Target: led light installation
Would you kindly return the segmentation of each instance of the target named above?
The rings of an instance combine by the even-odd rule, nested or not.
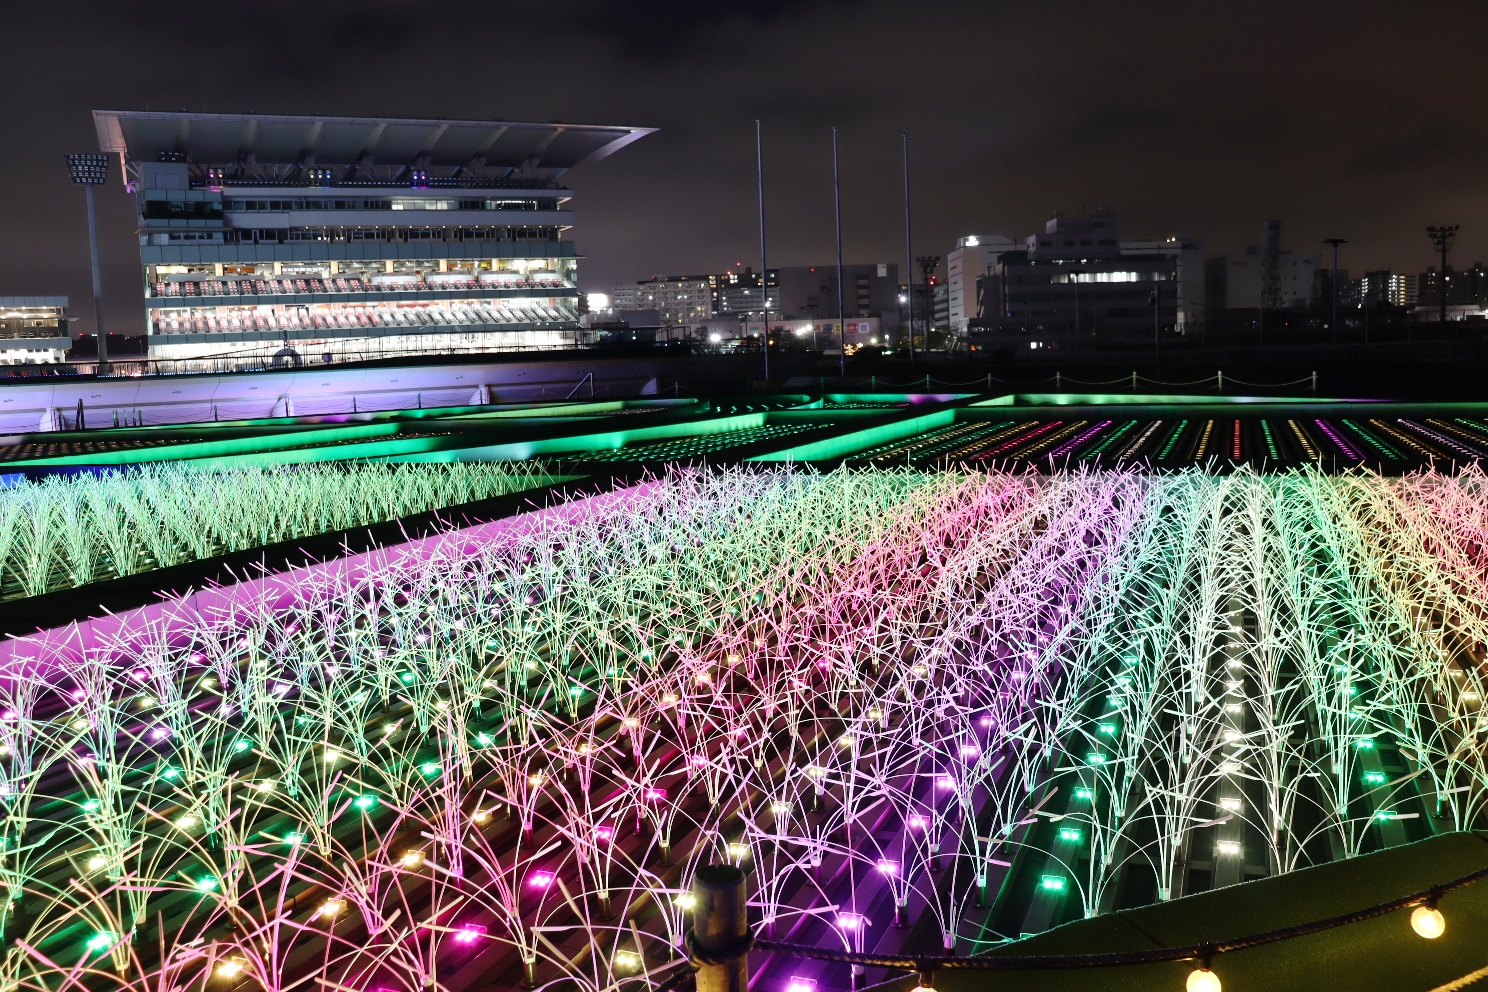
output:
[[[862,951],[913,938],[964,954],[1081,916],[1364,852],[1436,831],[1483,826],[1488,784],[1482,750],[1488,488],[1476,469],[1457,476],[1072,473],[1060,475],[682,470],[487,545],[303,589],[298,605],[273,612],[255,601],[188,625],[140,624],[108,643],[14,662],[0,689],[5,949],[0,980],[16,988],[172,988],[221,979],[276,990],[310,982],[350,989],[476,988],[511,980],[601,991],[680,968],[692,871],[713,861],[743,865],[766,936]],[[798,961],[764,962],[771,982],[814,981]]]

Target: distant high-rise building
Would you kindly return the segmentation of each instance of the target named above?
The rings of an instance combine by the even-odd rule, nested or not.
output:
[[[1417,275],[1399,274],[1391,274],[1388,279],[1387,300],[1391,305],[1410,308],[1416,306],[1419,296],[1419,279]]]
[[[947,318],[950,330],[959,336],[966,334],[968,321],[981,316],[978,295],[978,283],[992,272],[1001,253],[1018,250],[1019,246],[1011,239],[1002,235],[974,236],[959,238],[956,248],[947,255]]]
[[[655,309],[660,315],[660,322],[665,325],[684,326],[698,323],[714,315],[713,304],[715,276],[667,276],[659,275],[635,284],[634,308]]]

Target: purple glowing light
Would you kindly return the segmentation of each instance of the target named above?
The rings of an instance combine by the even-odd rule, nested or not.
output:
[[[864,917],[858,914],[852,913],[843,913],[837,915],[837,925],[841,930],[848,931],[857,931],[862,928],[865,922]]]
[[[897,874],[899,869],[898,862],[890,860],[879,860],[877,864],[877,870],[881,873],[888,876],[893,876]]]
[[[797,976],[792,976],[789,980],[785,987],[785,992],[815,992],[817,984],[815,980]]]
[[[920,815],[912,815],[908,820],[908,825],[911,830],[924,830],[927,826],[927,821],[925,817]]]

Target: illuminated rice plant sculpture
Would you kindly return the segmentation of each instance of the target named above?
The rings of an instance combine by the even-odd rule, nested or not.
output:
[[[0,598],[24,597],[288,540],[385,521],[416,513],[505,494],[556,481],[539,463],[457,463],[447,464],[309,464],[277,469],[241,468],[220,471],[173,464],[148,465],[99,475],[51,476],[39,483],[26,482],[0,491]]]
[[[210,618],[142,623],[87,651],[16,657],[0,688],[4,984],[23,989],[224,987],[452,990],[518,981],[600,991],[680,968],[692,871],[728,860],[749,870],[751,898],[769,936],[842,949],[975,949],[1080,916],[1347,856],[1435,831],[1484,826],[1488,781],[1482,751],[1488,485],[1483,476],[1055,474],[737,471],[675,473],[472,549],[466,543],[364,579],[307,581],[288,608],[247,601]]]

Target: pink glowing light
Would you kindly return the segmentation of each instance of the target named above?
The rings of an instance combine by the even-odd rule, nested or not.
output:
[[[613,826],[608,824],[600,824],[595,829],[595,838],[598,843],[609,844],[614,840],[615,830]]]
[[[862,928],[865,922],[864,917],[858,914],[850,913],[843,913],[837,915],[837,925],[841,930],[848,931],[856,931]]]
[[[529,875],[528,880],[529,887],[541,890],[546,890],[552,885],[555,875],[549,871],[536,871]]]
[[[941,789],[952,789],[956,786],[954,780],[949,776],[940,776],[937,780],[937,786]]]
[[[922,830],[927,828],[927,819],[920,815],[912,815],[908,821],[909,828],[915,830]]]
[[[817,984],[815,980],[797,976],[792,976],[789,980],[785,987],[785,992],[815,992]]]
[[[665,789],[657,788],[652,787],[645,790],[644,796],[647,801],[657,802],[665,800],[667,794]]]
[[[455,934],[455,941],[465,944],[472,944],[481,936],[488,932],[485,926],[473,924],[463,924]]]
[[[882,874],[889,876],[897,875],[899,868],[899,862],[890,860],[879,860],[877,864],[877,870]]]

